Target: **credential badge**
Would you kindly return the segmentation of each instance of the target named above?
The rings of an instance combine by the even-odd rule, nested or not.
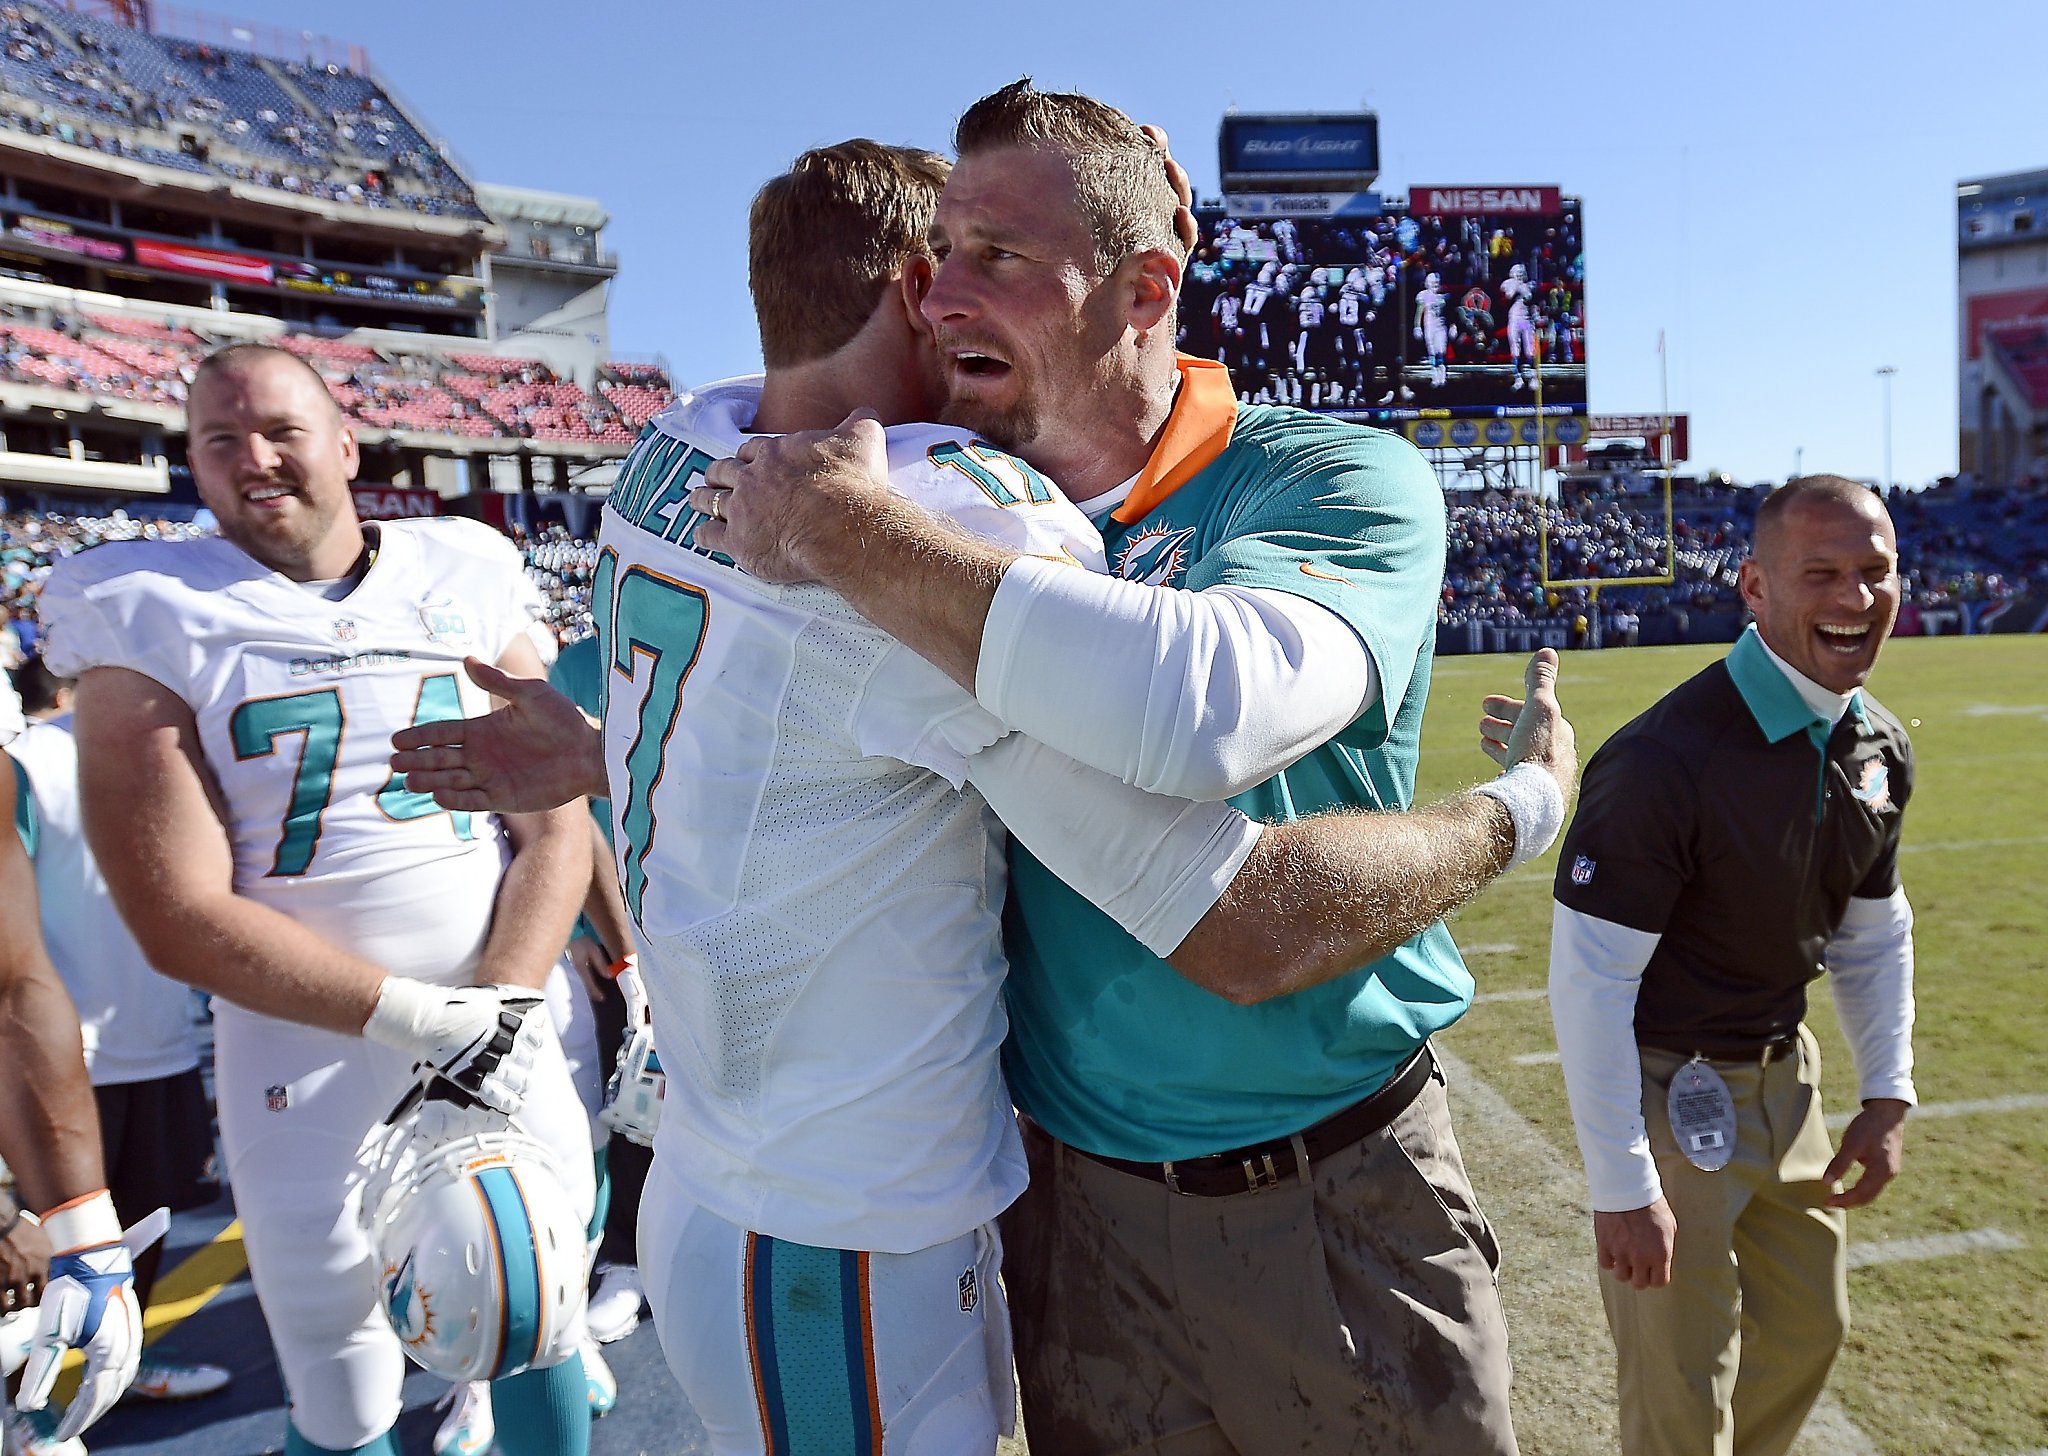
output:
[[[1582,887],[1590,883],[1594,877],[1596,862],[1589,856],[1579,855],[1574,858],[1570,871],[1570,878],[1573,884]]]

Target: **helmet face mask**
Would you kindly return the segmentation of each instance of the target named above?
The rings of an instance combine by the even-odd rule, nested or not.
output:
[[[558,1363],[574,1352],[586,1290],[586,1232],[552,1152],[510,1118],[429,1101],[400,1117],[375,1150],[375,1168],[363,1187],[360,1218],[377,1257],[379,1306],[411,1360],[450,1381],[488,1380]]]
[[[620,1049],[617,1064],[606,1091],[605,1104],[598,1115],[599,1123],[641,1146],[652,1148],[665,1094],[666,1079],[648,1023],[641,1022],[633,1026]]]

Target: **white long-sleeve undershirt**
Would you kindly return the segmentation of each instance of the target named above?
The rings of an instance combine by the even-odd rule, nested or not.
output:
[[[1662,1193],[1642,1114],[1642,1076],[1632,1023],[1643,973],[1662,938],[1554,904],[1549,991],[1564,1076],[1594,1210],[1615,1213],[1647,1207]],[[1857,1068],[1860,1099],[1891,1098],[1914,1103],[1910,1035],[1914,1017],[1912,913],[1902,888],[1884,899],[1852,898],[1825,954],[1838,1015]]]
[[[1222,894],[1256,846],[1262,827],[1225,803],[1168,798],[1137,789],[1021,734],[1011,734],[968,760],[968,777],[1004,824],[1049,870],[1100,908],[1157,956],[1168,957]]]
[[[1359,636],[1334,612],[1305,598],[1280,591],[1222,586],[1199,591],[1164,588],[1075,570],[1065,564],[1025,556],[1009,566],[990,606],[977,665],[976,697],[1005,724],[1132,786],[1184,799],[1221,800],[1260,783],[1334,736],[1379,699],[1379,677]]]

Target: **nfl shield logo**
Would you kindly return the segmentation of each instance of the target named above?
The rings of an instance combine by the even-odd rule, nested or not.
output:
[[[350,619],[337,619],[333,625],[333,635],[339,641],[345,643],[351,642],[356,639],[358,632],[356,624]]]
[[[972,1313],[978,1303],[978,1285],[976,1271],[970,1266],[960,1277],[958,1284],[959,1306],[962,1313]]]
[[[1570,879],[1574,885],[1583,886],[1589,884],[1594,876],[1596,865],[1593,859],[1583,855],[1575,856],[1570,872]]]
[[[265,1096],[265,1105],[267,1110],[274,1113],[286,1110],[289,1100],[289,1091],[287,1085],[275,1084],[267,1088]]]

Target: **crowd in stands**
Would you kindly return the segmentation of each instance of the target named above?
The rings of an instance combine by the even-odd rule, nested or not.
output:
[[[187,539],[210,533],[210,526],[187,520],[126,514],[67,514],[8,511],[0,500],[0,669],[11,668],[38,646],[36,599],[54,561],[108,541],[144,539]],[[574,537],[557,521],[528,530],[515,524],[509,530],[541,595],[547,623],[563,646],[590,635],[593,629],[590,604],[597,549],[595,543]]]
[[[1587,586],[1544,586],[1543,551],[1548,544],[1550,580],[1639,578],[1667,574],[1662,498],[1607,491],[1569,492],[1563,501],[1493,492],[1450,505],[1446,579],[1439,611],[1439,624],[1506,626],[1573,621],[1590,611],[1593,595]],[[1898,529],[1905,624],[1929,611],[2001,601],[2030,590],[2048,599],[2048,498],[2015,493],[1975,494],[1940,488],[1924,492],[1893,491],[1887,501]],[[1675,497],[1669,584],[1600,588],[1599,609],[1637,623],[1647,618],[1672,617],[1680,627],[1701,613],[1739,613],[1737,575],[1765,489],[1734,488]]]
[[[483,217],[468,183],[371,78],[337,67],[273,61],[256,54],[159,36],[33,0],[13,0],[0,8],[0,125],[124,158],[330,200],[444,216]]]
[[[1522,495],[1490,494],[1455,498],[1450,506],[1447,569],[1438,622],[1443,626],[1571,624],[1591,611],[1586,588],[1543,586],[1537,523],[1547,513],[1553,580],[1574,575],[1607,577],[1655,575],[1663,571],[1662,509],[1610,495],[1587,495],[1566,505]],[[1904,602],[1900,630],[1909,632],[1926,612],[1994,603],[2029,592],[2048,603],[2048,497],[1970,496],[1949,489],[1918,493],[1894,492],[1889,503],[1900,533]],[[1676,580],[1669,585],[1603,588],[1598,600],[1609,642],[1630,641],[1644,620],[1669,617],[1678,627],[1705,614],[1740,615],[1736,576],[1764,490],[1737,489],[1679,498],[1675,504]],[[0,658],[14,645],[34,645],[34,598],[52,560],[106,540],[190,536],[202,530],[190,522],[112,515],[6,513],[0,509],[0,625]],[[591,634],[590,599],[598,546],[550,521],[508,529],[546,603],[548,622],[564,645]]]
[[[538,439],[609,445],[628,445],[642,424],[674,395],[666,374],[657,364],[613,363],[600,368],[595,393],[560,377],[541,361],[474,353],[438,354],[288,332],[277,340],[316,367],[350,418],[369,427],[476,438]],[[200,358],[215,342],[184,326],[122,315],[53,313],[0,302],[0,382],[39,384],[87,394],[179,408]]]

